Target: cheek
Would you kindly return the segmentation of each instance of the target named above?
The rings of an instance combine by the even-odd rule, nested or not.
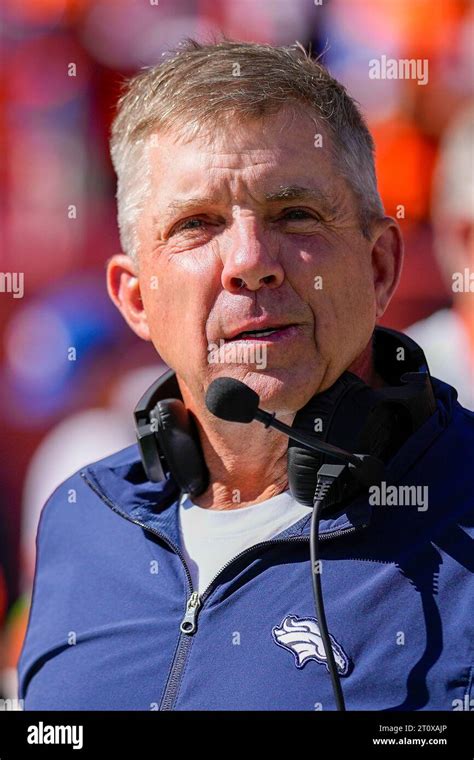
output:
[[[375,315],[375,297],[373,283],[368,275],[360,270],[352,269],[350,275],[348,272],[343,274],[331,283],[331,288],[330,293],[335,310],[339,318],[343,319],[347,324],[351,324],[355,327],[360,321],[364,321],[368,315]]]
[[[330,260],[327,256],[322,267],[322,286],[320,291],[315,290],[316,300],[320,293],[322,303],[327,299],[336,315],[348,324],[353,324],[365,319],[368,314],[375,315],[375,297],[372,268],[369,257],[364,250],[356,250],[352,252],[346,249],[346,253],[339,253]]]
[[[183,356],[187,359],[197,357],[205,351],[206,344],[205,325],[211,302],[210,290],[211,278],[203,273],[201,267],[185,265],[184,259],[180,264],[169,262],[164,266],[141,273],[142,298],[150,328],[151,337],[155,347],[165,361],[175,368],[179,363],[179,358]]]
[[[326,249],[313,256],[304,253],[299,260],[305,265],[293,270],[293,286],[303,300],[309,305],[314,317],[314,338],[319,353],[331,362],[340,360],[345,363],[349,354],[364,347],[372,331],[375,318],[375,302],[372,272],[368,258],[364,251],[347,252]]]

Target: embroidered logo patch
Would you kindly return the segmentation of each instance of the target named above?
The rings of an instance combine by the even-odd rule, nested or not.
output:
[[[310,660],[314,660],[328,668],[324,647],[318,623],[315,618],[299,618],[294,615],[288,615],[283,620],[280,626],[275,626],[272,630],[273,640],[280,646],[294,654],[296,667],[301,668]],[[350,665],[349,658],[334,637],[330,635],[331,644],[338,673],[343,676],[348,674]]]

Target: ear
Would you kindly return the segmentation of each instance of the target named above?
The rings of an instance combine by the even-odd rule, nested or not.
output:
[[[402,235],[396,220],[390,217],[384,217],[377,225],[372,250],[372,264],[377,318],[382,317],[399,283],[402,268],[404,252]]]
[[[111,299],[133,331],[141,338],[146,341],[150,341],[150,333],[148,323],[141,296],[137,266],[130,257],[124,254],[116,254],[110,258],[107,264],[107,289]]]

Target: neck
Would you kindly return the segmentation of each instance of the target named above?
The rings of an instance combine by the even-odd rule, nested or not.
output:
[[[210,483],[206,491],[193,501],[201,507],[219,510],[236,509],[258,503],[278,494],[288,488],[287,465],[288,438],[283,434],[270,428],[266,429],[262,424],[256,421],[248,424],[240,424],[221,421],[212,416],[205,408],[197,408],[191,395],[185,385],[180,382],[184,403],[194,417],[210,477]],[[348,369],[373,387],[381,387],[384,383],[374,370],[371,342],[365,350]],[[295,414],[282,415],[278,418],[287,425],[292,425]]]
[[[195,419],[205,459],[210,475],[210,484],[205,493],[192,500],[201,507],[219,510],[236,509],[263,501],[282,492],[288,487],[287,468],[287,456],[288,438],[283,434],[272,429],[267,429],[257,421],[247,424],[239,424],[214,420],[209,413],[205,412]],[[295,414],[278,417],[288,425],[292,424]]]

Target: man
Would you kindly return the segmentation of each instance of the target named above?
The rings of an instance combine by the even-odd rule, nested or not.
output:
[[[470,410],[474,409],[474,170],[474,103],[467,107],[461,110],[450,125],[444,137],[435,175],[432,211],[432,217],[435,234],[435,252],[447,286],[452,294],[452,307],[442,309],[413,325],[405,332],[422,345],[432,372],[437,376],[441,376],[451,384],[455,385],[460,403]]]
[[[242,381],[260,395],[260,406],[291,426],[297,412],[336,384],[347,369],[374,389],[388,384],[374,357],[372,335],[396,288],[402,263],[402,242],[396,222],[385,216],[376,185],[370,135],[358,110],[341,85],[300,49],[225,42],[207,46],[189,43],[174,58],[133,78],[122,100],[113,126],[112,154],[118,177],[118,216],[124,253],[113,257],[108,264],[108,292],[136,335],[153,343],[160,356],[173,369],[208,472],[208,485],[191,498],[170,475],[156,484],[146,478],[136,446],[86,468],[61,486],[43,509],[38,538],[38,562],[29,628],[19,666],[20,690],[27,709],[330,710],[335,707],[318,621],[314,616],[309,555],[310,507],[294,499],[288,488],[288,438],[257,423],[239,425],[217,419],[206,409],[205,394],[212,380],[225,375]],[[473,663],[469,538],[473,518],[466,471],[474,434],[473,418],[456,403],[454,389],[434,380],[437,409],[394,455],[390,473],[397,482],[429,487],[429,506],[371,506],[367,493],[321,520],[322,578],[331,641],[348,709],[455,709],[469,701]]]

